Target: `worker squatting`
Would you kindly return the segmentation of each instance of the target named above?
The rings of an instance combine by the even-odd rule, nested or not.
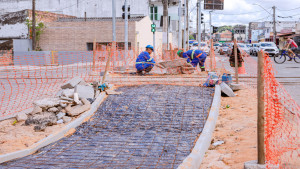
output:
[[[136,60],[136,64],[137,74],[140,75],[147,75],[153,68],[155,64],[155,60],[150,56],[153,52],[153,46],[149,45],[146,46],[146,51],[144,51],[138,56]],[[201,71],[205,71],[205,62],[207,55],[204,51],[198,50],[189,50],[185,52],[183,50],[179,50],[177,53],[178,56],[182,58],[186,58],[187,59],[187,63],[189,63],[194,67],[196,67],[199,63],[199,67],[201,68]]]

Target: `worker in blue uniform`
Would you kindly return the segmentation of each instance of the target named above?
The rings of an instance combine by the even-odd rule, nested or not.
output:
[[[187,62],[191,64],[195,67],[198,65],[199,62],[199,66],[201,69],[201,71],[205,71],[205,62],[207,55],[204,51],[198,50],[189,50],[185,52],[182,51],[184,50],[179,50],[177,53],[179,57],[183,58],[187,58]]]
[[[137,58],[136,60],[136,64],[137,74],[141,75],[148,74],[149,74],[149,73],[152,69],[153,68],[155,63],[154,58],[151,58],[150,56],[153,52],[153,46],[149,45],[146,46],[146,51],[142,52]]]

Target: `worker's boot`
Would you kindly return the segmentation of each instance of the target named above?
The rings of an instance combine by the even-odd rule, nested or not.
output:
[[[151,69],[152,71],[153,66],[149,66],[151,67],[147,67],[145,70],[145,75],[153,75],[151,74],[150,73]]]
[[[144,75],[143,71],[137,71],[137,75],[143,76]]]

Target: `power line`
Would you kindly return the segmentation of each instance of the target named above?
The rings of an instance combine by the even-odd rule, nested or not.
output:
[[[224,15],[244,15],[256,13],[265,11],[263,10],[259,11],[258,11],[246,13],[234,14],[229,14],[219,13],[215,13],[213,14]]]
[[[278,10],[283,11],[290,11],[298,9],[300,9],[300,7],[295,8],[286,10],[282,10],[277,8]]]

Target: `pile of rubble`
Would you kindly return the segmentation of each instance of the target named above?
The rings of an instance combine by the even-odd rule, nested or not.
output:
[[[37,131],[44,131],[46,127],[58,124],[67,123],[71,121],[75,117],[90,109],[91,105],[95,98],[95,94],[96,90],[91,85],[86,83],[85,81],[78,77],[76,77],[61,86],[61,90],[57,93],[55,97],[51,98],[45,98],[40,100],[34,101],[33,105],[34,107],[32,112],[27,115],[25,113],[17,115],[17,121],[25,121],[25,125],[35,125],[34,130]]]
[[[195,68],[190,64],[186,62],[186,59],[176,59],[176,60],[160,62],[159,64],[163,66],[167,70],[167,74],[193,74],[195,72]]]

